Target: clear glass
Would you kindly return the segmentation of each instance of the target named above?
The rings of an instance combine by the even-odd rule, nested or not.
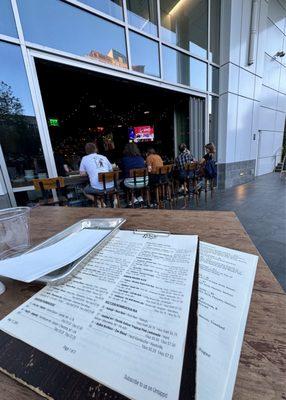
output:
[[[188,150],[190,145],[189,122],[189,99],[187,100],[181,101],[177,103],[175,107],[176,117],[175,122],[176,120],[176,130],[177,142],[178,146],[183,143],[186,143]]]
[[[209,60],[215,63],[219,64],[220,62],[220,20],[221,4],[221,0],[211,0],[210,3],[210,47]]]
[[[139,72],[156,77],[160,77],[159,62],[159,58],[158,43],[152,40],[138,34],[134,32],[130,31],[129,33],[131,50],[132,68],[135,71]]]
[[[127,7],[128,23],[133,26],[141,30],[150,34],[156,35],[158,34],[157,19],[158,21],[157,14],[157,0],[140,0],[142,1],[134,0],[126,0]]]
[[[8,171],[11,181],[13,187],[25,186],[32,185],[32,179],[36,177],[38,173],[45,173],[47,172],[33,106],[27,78],[21,51],[19,46],[0,41],[0,135],[0,139]]]
[[[210,142],[214,143],[217,148],[218,146],[218,116],[219,98],[214,96],[209,96],[209,142]]]
[[[162,47],[163,62],[163,66],[164,80],[172,82],[186,85],[190,85],[190,57],[185,54],[165,46]]]
[[[203,58],[207,57],[208,25],[208,0],[177,0],[173,1],[167,0],[160,0],[161,26],[161,35],[162,39],[172,44],[183,48]]]
[[[11,4],[10,0],[0,0],[0,33],[6,35],[16,37],[18,37],[17,31],[14,18]]]
[[[219,94],[219,69],[213,66],[210,66],[209,69],[209,91]]]
[[[127,58],[124,28],[103,19],[83,10],[58,0],[48,1],[28,0],[18,0],[20,15],[24,31],[25,39],[32,42],[99,61],[103,63],[111,64],[118,67],[127,68]]]
[[[203,62],[191,57],[190,60],[190,86],[195,89],[200,89],[198,90],[206,91],[207,89],[207,64]]]
[[[29,248],[30,244],[30,230],[29,225],[30,209],[27,207],[17,207],[13,208],[0,210],[0,260],[7,259],[5,258],[12,257],[23,252]],[[5,291],[5,286],[0,281],[0,295]]]
[[[80,0],[80,2],[88,5],[115,18],[122,20],[123,20],[122,0]]]

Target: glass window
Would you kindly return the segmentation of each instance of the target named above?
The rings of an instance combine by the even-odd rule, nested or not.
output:
[[[210,7],[210,47],[209,60],[218,64],[219,64],[220,60],[220,24],[221,0],[211,0]]]
[[[190,86],[193,88],[205,91],[207,90],[207,64],[194,58],[190,58]]]
[[[21,52],[20,46],[0,42],[0,77],[0,139],[8,170],[13,187],[32,185],[32,179],[40,173],[46,173],[46,168],[36,120]]]
[[[178,0],[174,1],[168,0],[160,0],[161,23],[162,27],[161,32],[162,39],[187,50],[199,56],[206,58],[207,56],[208,21],[208,0],[196,0],[188,1]]]
[[[154,41],[140,35],[134,32],[129,31],[130,41],[132,66],[132,70],[139,72],[149,75],[159,77],[160,75],[159,66],[158,47],[158,43]]]
[[[113,17],[123,20],[122,4],[122,0],[80,0],[81,2],[86,4]]]
[[[219,93],[219,69],[213,66],[210,66],[209,69],[209,91],[213,92],[214,93]]]
[[[134,26],[139,29],[150,34],[157,35],[157,0],[127,0],[127,6],[128,20],[129,24]]]
[[[175,117],[176,127],[177,144],[178,146],[183,143],[186,143],[188,150],[190,145],[189,123],[189,99],[186,100],[177,102],[175,106],[175,110],[176,118]],[[175,150],[178,151],[178,149]]]
[[[47,0],[39,2],[38,0],[18,0],[22,23],[26,40],[60,50],[72,53],[102,62],[114,65],[120,67],[127,68],[127,59],[124,29],[121,27],[80,9],[65,3],[58,0]]]
[[[209,142],[210,142],[214,143],[217,148],[218,146],[218,113],[219,97],[209,96]]]
[[[185,54],[165,46],[164,45],[162,49],[163,59],[163,71],[165,80],[186,85],[190,85],[190,62],[189,57]]]
[[[1,0],[0,3],[0,33],[3,34],[10,36],[17,37],[17,32],[13,14],[12,7],[10,1],[11,0]]]

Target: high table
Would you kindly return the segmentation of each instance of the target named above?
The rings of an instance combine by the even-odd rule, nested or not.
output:
[[[260,255],[258,266],[240,361],[233,399],[238,400],[277,400],[286,399],[285,375],[286,345],[286,294],[272,274]],[[148,210],[79,208],[57,207],[39,207],[31,211],[31,238],[33,244],[37,244],[71,225],[81,219],[95,217],[122,217],[128,219],[121,229],[144,229],[167,230],[173,233],[190,234],[198,234],[201,240],[227,247],[259,255],[257,250],[236,216],[234,212],[190,211]],[[39,285],[22,283],[2,278],[8,290],[0,298],[0,318],[2,318],[30,297],[40,289]],[[0,400],[38,400],[43,397],[34,392],[0,372]],[[94,400],[98,398],[95,393]]]

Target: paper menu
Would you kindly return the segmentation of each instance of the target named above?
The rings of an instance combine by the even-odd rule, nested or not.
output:
[[[69,264],[75,261],[87,253],[97,244],[109,234],[111,230],[84,229],[68,236],[54,244],[40,249],[11,258],[5,259],[0,261],[0,275],[24,282],[31,282],[53,271]]]
[[[199,303],[198,308],[199,312],[198,327],[197,390],[197,400],[230,400],[232,396],[248,312],[256,269],[258,258],[257,256],[205,243],[200,241],[200,266],[199,289]]]
[[[9,334],[18,338],[113,389],[132,399],[152,400],[157,399],[178,399],[179,393],[191,294],[198,238],[194,236],[174,235],[165,236],[149,235],[137,235],[129,231],[120,231],[71,281],[56,287],[46,287],[1,321],[0,328]]]

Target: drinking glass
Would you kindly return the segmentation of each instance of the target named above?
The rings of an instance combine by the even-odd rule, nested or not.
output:
[[[15,256],[23,252],[29,248],[30,244],[30,229],[29,225],[30,211],[30,207],[15,207],[12,208],[0,210],[0,260]],[[0,295],[6,290],[4,284],[0,281]]]

